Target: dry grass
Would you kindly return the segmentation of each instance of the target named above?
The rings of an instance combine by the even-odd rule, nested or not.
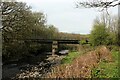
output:
[[[96,50],[88,52],[77,58],[71,63],[73,64],[68,64],[57,66],[53,68],[51,73],[48,73],[46,77],[49,78],[90,78],[91,76],[91,69],[97,66],[98,64],[101,60],[112,61],[112,57],[110,52],[105,46],[101,46],[96,49]]]

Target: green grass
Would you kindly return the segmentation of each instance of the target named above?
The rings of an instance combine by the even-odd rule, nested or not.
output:
[[[118,74],[118,68],[119,70],[118,63],[118,57],[119,51],[117,51],[113,50],[112,52],[111,50],[113,58],[113,62],[106,62],[102,61],[100,62],[98,67],[94,69],[93,69],[92,73],[92,77],[97,78],[120,78]]]
[[[119,72],[118,69],[119,69],[118,64],[118,59],[119,61],[118,56],[119,52],[120,53],[117,49],[113,49],[111,52],[113,59],[113,61],[111,62],[106,61],[102,61],[98,64],[100,65],[98,66],[92,70],[92,72],[91,77],[94,78],[112,78],[110,79],[115,78],[120,78],[118,72]],[[83,51],[79,52],[71,52],[62,60],[62,64],[69,64],[76,58],[84,53]]]
[[[75,52],[71,52],[62,60],[62,64],[69,64],[76,58],[80,55],[82,54],[82,53],[75,51],[77,52],[73,51]]]

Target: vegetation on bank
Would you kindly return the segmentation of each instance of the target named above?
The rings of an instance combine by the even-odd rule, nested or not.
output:
[[[62,64],[71,64],[75,58],[76,59],[78,57],[79,57],[84,54],[95,49],[96,48],[92,47],[88,44],[87,45],[85,40],[82,40],[82,43],[80,40],[80,44],[82,45],[77,46],[77,49],[75,51],[71,50],[68,55],[64,56],[66,57],[62,59]]]
[[[37,59],[35,58],[42,59],[46,59],[46,55],[43,56],[42,52],[47,51],[51,51],[51,45],[44,44],[40,44],[36,42],[32,42],[32,41],[27,42],[23,39],[30,38],[32,38],[37,39],[35,38],[46,39],[76,39],[81,40],[80,43],[81,46],[71,45],[59,45],[60,50],[61,49],[67,49],[76,51],[74,52],[70,52],[62,61],[62,65],[58,66],[54,68],[52,73],[48,73],[47,77],[52,78],[59,78],[57,77],[64,78],[69,78],[67,77],[74,78],[78,77],[81,78],[81,77],[88,78],[118,78],[118,55],[120,51],[119,47],[115,47],[119,44],[120,44],[120,38],[118,38],[118,34],[119,30],[118,26],[120,26],[116,23],[120,20],[118,18],[111,15],[110,14],[111,19],[107,21],[108,17],[109,16],[104,16],[107,14],[103,14],[100,19],[95,19],[91,32],[89,35],[71,34],[59,32],[59,31],[54,25],[50,25],[46,24],[47,19],[43,12],[34,12],[32,11],[30,6],[26,5],[26,3],[18,2],[3,2],[2,5],[2,34],[2,39],[3,37],[2,46],[2,56],[3,62],[8,61],[14,59],[19,59],[24,62],[25,61],[35,61],[36,63]],[[22,39],[24,40],[22,41],[19,40],[15,41],[11,41],[17,38]],[[42,55],[39,58],[38,55]],[[106,45],[104,46],[101,47],[101,45]],[[114,47],[109,47],[109,46],[114,45],[112,46]],[[105,47],[106,46],[108,46],[108,47],[109,48]]]
[[[100,62],[98,66],[97,67],[92,69],[92,78],[120,78],[120,76],[118,75],[120,75],[119,71],[118,60],[119,62],[118,56],[120,52],[120,51],[112,50],[111,52],[113,59],[113,61],[112,62],[108,62],[104,60]]]
[[[89,35],[90,42],[92,45],[92,46],[107,45],[119,45],[120,38],[119,40],[118,35],[119,30],[118,27],[120,25],[116,24],[119,19],[118,18],[111,15],[110,14],[111,20],[108,20],[108,22],[103,21],[108,18],[108,16],[104,16],[107,14],[103,14],[100,18],[96,19],[95,19],[92,30],[91,29],[90,37]]]
[[[82,53],[75,51],[77,52],[70,52],[66,57],[62,59],[62,64],[69,64],[76,58],[82,54]]]
[[[72,62],[69,62],[70,59],[71,61],[71,58],[67,58],[66,60],[69,60],[64,62],[66,62],[70,64],[65,64],[57,66],[53,68],[51,73],[48,73],[47,77],[50,78],[82,78],[80,77],[85,78],[96,78],[93,76],[94,72],[93,74],[93,69],[96,69],[97,65],[98,67],[100,63],[101,65],[101,61],[105,61],[109,63],[109,62],[113,61],[114,57],[113,59],[111,53],[109,50],[109,49],[104,46],[99,46],[101,47],[98,47],[94,50],[86,52],[85,54],[79,55],[72,60]],[[111,73],[111,75],[114,75],[114,73]],[[105,78],[107,78],[106,76]]]

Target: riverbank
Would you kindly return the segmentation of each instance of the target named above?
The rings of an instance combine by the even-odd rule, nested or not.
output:
[[[118,67],[117,63],[118,65],[118,55],[119,51],[115,50],[105,46],[99,46],[95,48],[93,49],[94,48],[90,48],[92,49],[83,47],[82,48],[79,52],[73,51],[75,52],[71,52],[67,55],[63,55],[59,56],[57,55],[51,56],[50,54],[46,60],[33,65],[31,64],[26,64],[19,66],[12,65],[15,67],[11,68],[10,66],[8,67],[12,70],[9,70],[9,72],[6,72],[6,76],[10,74],[7,74],[7,73],[14,72],[15,74],[15,71],[13,70],[17,68],[18,72],[16,74],[18,75],[14,75],[12,78],[13,80],[20,79],[27,79],[44,78],[107,78],[119,76],[115,74],[117,74]],[[101,74],[104,73],[106,74]]]
[[[116,65],[116,62],[117,60],[115,59],[117,56],[113,56],[113,55],[116,55],[115,53],[112,53],[112,51],[109,50],[107,47],[104,46],[100,46],[96,48],[95,50],[89,51],[86,53],[77,57],[77,58],[74,59],[70,64],[64,64],[64,65],[61,65],[54,68],[52,69],[52,72],[47,74],[47,76],[46,76],[47,78],[113,78],[113,77],[116,78],[117,75],[116,74],[118,73],[116,73],[116,70],[118,70],[118,65]],[[98,74],[96,72],[102,73],[101,72],[105,72],[112,68],[112,70],[115,70],[111,72],[114,72],[114,73],[110,73],[110,74],[109,73],[105,73],[105,75],[109,75],[109,76],[104,76],[104,75],[101,75],[105,77],[100,77],[101,76],[100,74]],[[100,64],[104,62],[105,65],[107,66],[105,66],[103,68],[101,67],[101,69],[99,70],[98,68],[100,68],[100,66],[102,66],[102,64]],[[114,65],[110,65],[110,63],[114,64]],[[97,74],[97,77],[92,75],[96,75]],[[93,69],[96,69],[96,71],[95,70],[93,71]],[[115,60],[115,63],[114,60]],[[116,76],[113,75],[116,75]],[[109,65],[108,65],[109,64]],[[111,70],[110,70],[111,71]],[[100,71],[100,72],[99,71]],[[99,76],[99,77],[98,77]]]
[[[10,65],[5,65],[3,68],[3,76],[2,80],[10,79],[8,80],[12,79],[14,80],[18,79],[33,78],[41,78],[45,76],[49,71],[50,73],[51,68],[53,67],[61,64],[61,60],[66,56],[64,55],[65,56],[61,55],[62,56],[55,55],[53,56],[49,55],[49,57],[44,61],[39,62],[36,64],[29,64],[23,63],[25,64],[19,65],[19,66],[14,64]]]

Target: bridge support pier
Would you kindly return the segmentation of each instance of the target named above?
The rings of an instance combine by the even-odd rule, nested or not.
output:
[[[53,41],[52,46],[52,56],[54,56],[57,51],[58,53],[58,41]]]

